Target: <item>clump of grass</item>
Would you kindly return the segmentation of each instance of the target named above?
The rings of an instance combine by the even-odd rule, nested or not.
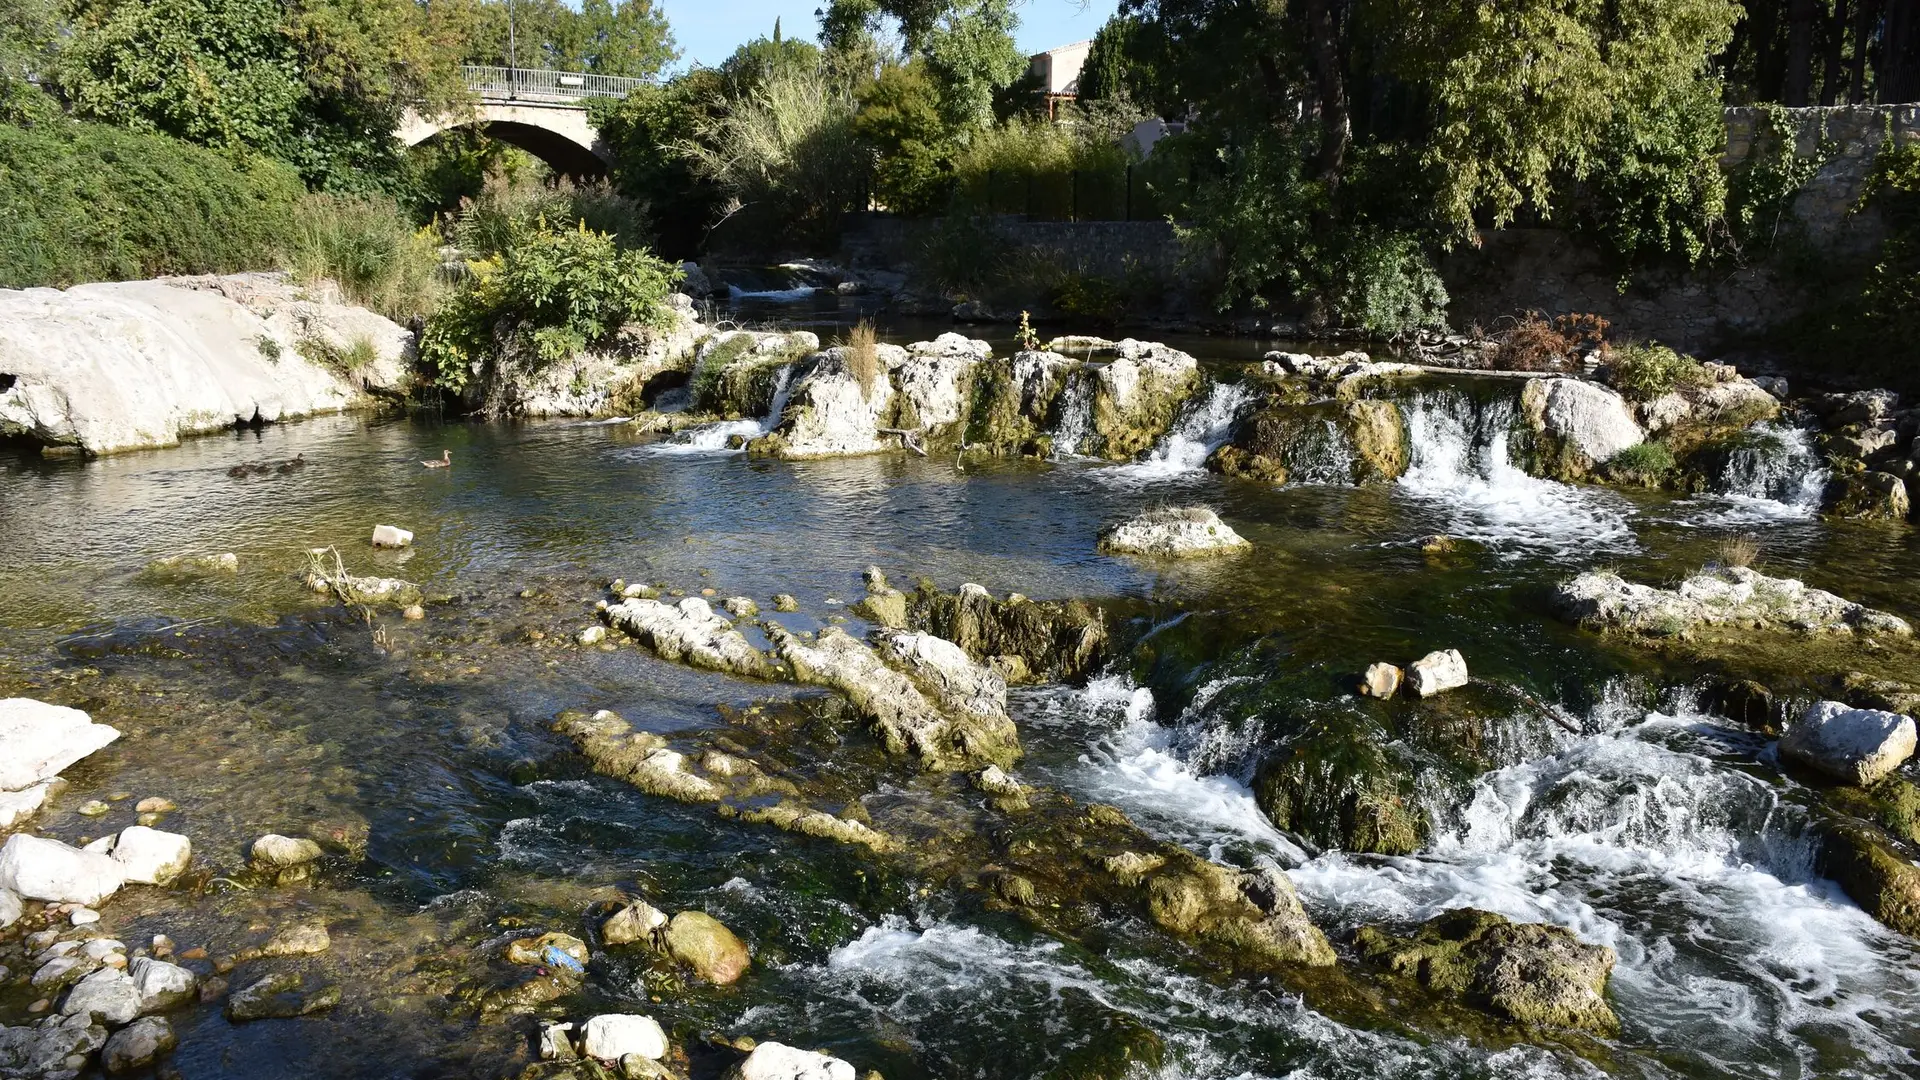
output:
[[[878,382],[886,378],[885,367],[879,356],[877,331],[871,321],[863,319],[850,331],[845,348],[846,362],[849,372],[860,384],[864,392],[871,392]]]
[[[1613,386],[1626,396],[1641,401],[1649,401],[1681,388],[1699,385],[1704,375],[1701,365],[1692,357],[1658,344],[1628,346],[1616,351],[1610,361],[1611,379]]]
[[[1614,482],[1652,488],[1659,488],[1676,467],[1676,461],[1669,447],[1661,441],[1650,440],[1623,450],[1605,463],[1604,471],[1608,479]]]
[[[1749,533],[1723,537],[1716,546],[1716,560],[1722,567],[1751,567],[1758,559],[1761,551],[1758,539],[1754,534]]]

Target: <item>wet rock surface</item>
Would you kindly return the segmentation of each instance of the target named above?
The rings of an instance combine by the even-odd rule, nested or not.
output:
[[[1202,557],[1245,549],[1252,546],[1221,519],[1214,510],[1204,507],[1183,507],[1152,511],[1114,526],[1102,533],[1098,545],[1103,552],[1170,558]]]
[[[1587,572],[1559,585],[1553,596],[1556,611],[1563,617],[1599,629],[1611,629],[1658,636],[1679,634],[1701,626],[1732,626],[1759,630],[1911,637],[1911,625],[1896,616],[1868,608],[1822,590],[1810,588],[1797,579],[1769,577],[1746,567],[1735,567],[1700,571],[1672,590],[1632,583],[1609,571]]]
[[[1455,998],[1518,1023],[1608,1033],[1618,1028],[1618,1020],[1606,999],[1605,988],[1616,959],[1613,949],[1581,943],[1570,931],[1557,926],[1515,923],[1494,913],[1467,908],[1444,913],[1401,937],[1370,927],[1361,929],[1355,942],[1362,955],[1420,983],[1437,994]]]

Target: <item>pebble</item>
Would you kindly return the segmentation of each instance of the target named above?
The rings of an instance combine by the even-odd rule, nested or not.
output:
[[[89,800],[79,807],[78,812],[83,815],[90,816],[99,816],[107,814],[111,808],[107,803],[100,800]]]
[[[35,1001],[27,1007],[27,1012],[36,1014],[44,1012],[51,1007],[51,999],[43,998]]]
[[[122,791],[109,794],[108,801],[115,802],[123,801],[132,797],[133,792]]]
[[[705,597],[709,597],[717,595],[717,590],[713,588],[709,587],[701,589],[701,595]]]
[[[418,621],[425,618],[425,612],[423,606],[417,604],[413,604],[403,609],[402,614],[403,618],[410,621]]]
[[[136,812],[159,814],[173,811],[177,808],[176,804],[169,799],[158,796],[150,796],[140,800],[135,807]]]
[[[192,960],[203,960],[207,958],[208,954],[207,950],[203,947],[198,946],[185,950],[179,954],[181,959]]]
[[[174,949],[174,943],[170,937],[164,934],[158,934],[153,937],[151,943],[153,955],[163,959],[171,955]]]
[[[96,923],[101,919],[99,913],[91,909],[82,907],[72,912],[70,916],[70,923],[75,926],[81,926]]]

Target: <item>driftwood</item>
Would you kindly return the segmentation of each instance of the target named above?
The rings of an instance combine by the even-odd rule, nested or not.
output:
[[[879,428],[877,433],[895,435],[900,437],[903,446],[908,449],[923,457],[927,457],[927,452],[921,442],[922,431],[918,430]]]

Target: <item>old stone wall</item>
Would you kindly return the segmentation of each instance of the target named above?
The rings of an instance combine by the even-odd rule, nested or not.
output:
[[[1183,253],[1172,226],[1164,221],[1030,221],[1016,215],[1000,215],[987,220],[993,236],[987,242],[998,246],[1002,255],[1044,258],[1081,273],[1121,280],[1135,274],[1149,274],[1166,281],[1179,275]],[[842,238],[842,258],[850,265],[866,269],[882,269],[910,274],[931,264],[944,222],[937,219],[912,219],[883,214],[864,214],[853,217]]]

